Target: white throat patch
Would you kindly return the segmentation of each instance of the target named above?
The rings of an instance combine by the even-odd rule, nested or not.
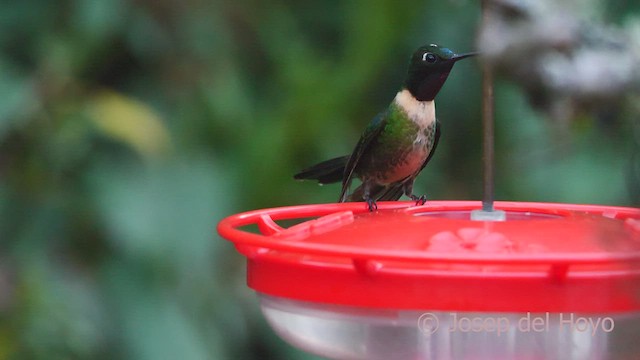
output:
[[[419,101],[406,89],[398,92],[394,100],[398,106],[406,112],[408,118],[422,128],[432,125],[436,121],[435,110],[435,101]]]

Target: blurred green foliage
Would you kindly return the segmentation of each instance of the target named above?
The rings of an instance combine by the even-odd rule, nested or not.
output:
[[[408,56],[420,44],[435,42],[463,51],[472,50],[479,19],[478,3],[469,0],[421,1],[315,1],[271,0],[267,1],[25,0],[4,7],[0,19],[0,328],[0,359],[164,359],[311,358],[281,342],[265,325],[251,291],[244,284],[244,260],[214,232],[217,221],[230,214],[256,208],[335,201],[339,187],[296,182],[290,177],[298,169],[349,152],[369,119],[388,104],[403,79]],[[565,127],[550,122],[531,110],[515,83],[497,84],[498,194],[499,199],[632,205],[633,172],[632,149],[640,136],[632,131],[637,111],[619,108],[598,116],[586,115]],[[480,76],[476,62],[457,64],[437,102],[444,138],[432,163],[419,178],[415,188],[433,199],[480,199]]]

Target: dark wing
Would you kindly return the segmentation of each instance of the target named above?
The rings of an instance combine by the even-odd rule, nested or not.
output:
[[[436,121],[436,126],[434,138],[434,142],[430,152],[426,159],[422,165],[419,171],[404,180],[394,184],[390,185],[380,196],[377,200],[382,201],[394,201],[400,199],[404,192],[404,185],[406,181],[413,181],[417,175],[421,172],[433,156],[438,145],[441,132],[440,131],[440,123]]]
[[[349,155],[340,157],[324,161],[305,169],[294,175],[294,179],[299,180],[316,180],[321,184],[329,184],[343,180],[344,170],[349,158]]]
[[[377,199],[377,201],[394,201],[400,199],[404,193],[404,187],[403,189],[404,182],[398,182],[388,186],[385,190]]]
[[[441,132],[440,127],[440,123],[439,123],[436,118],[436,125],[434,138],[434,142],[430,152],[427,158],[423,164],[418,172],[419,173],[421,172],[433,156],[436,150],[437,146],[439,142]]]
[[[377,138],[377,137],[385,126],[387,113],[383,112],[377,115],[370,123],[362,134],[345,167],[342,184],[342,189],[339,201],[343,202],[347,201],[347,192],[353,179],[354,171],[360,159],[370,145],[373,139]]]

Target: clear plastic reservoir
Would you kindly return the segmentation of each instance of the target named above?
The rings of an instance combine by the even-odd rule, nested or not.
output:
[[[311,353],[332,359],[406,359],[425,360],[436,359],[445,360],[468,359],[565,359],[569,360],[636,359],[640,358],[640,313],[615,314],[544,313],[500,313],[478,312],[384,310],[356,308],[345,306],[318,304],[273,297],[261,294],[260,301],[262,311],[268,322],[280,337],[294,346]]]

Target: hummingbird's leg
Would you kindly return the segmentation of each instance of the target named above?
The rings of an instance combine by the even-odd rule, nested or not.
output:
[[[416,201],[416,205],[424,205],[426,202],[426,195],[422,195],[418,197],[419,196],[413,195],[410,196],[413,201]]]
[[[371,188],[370,184],[369,183],[365,181],[362,185],[363,189],[363,198],[367,203],[368,204],[368,208],[370,212],[377,211],[377,204],[375,200],[375,199],[370,196]]]
[[[413,179],[408,180],[410,181],[405,182],[404,186],[404,191],[405,195],[411,198],[411,200],[416,201],[416,205],[424,205],[426,202],[426,195],[417,196],[413,194]]]
[[[376,201],[372,198],[368,198],[367,200],[366,198],[367,205],[368,203],[368,208],[370,212],[377,211],[377,205]]]

